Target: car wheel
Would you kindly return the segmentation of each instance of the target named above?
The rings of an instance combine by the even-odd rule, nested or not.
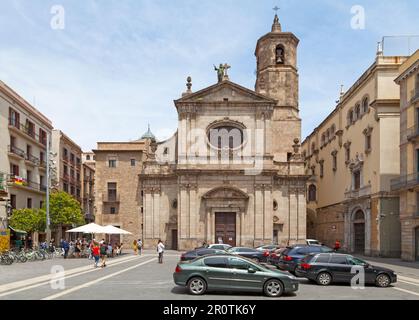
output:
[[[266,296],[271,297],[278,297],[282,295],[284,288],[283,290],[283,286],[282,282],[276,279],[271,279],[266,282],[264,286],[264,292]]]
[[[255,257],[251,259],[257,263],[261,262],[260,261],[260,259],[256,257]]]
[[[201,295],[204,293],[205,293],[207,287],[206,283],[202,278],[198,277],[193,277],[188,281],[188,285],[187,286],[190,294],[197,295]]]
[[[321,272],[317,277],[317,283],[320,285],[326,286],[330,284],[332,282],[332,278],[330,274],[326,272]]]
[[[376,278],[376,285],[379,287],[387,287],[389,286],[391,282],[390,277],[386,274],[379,274]]]

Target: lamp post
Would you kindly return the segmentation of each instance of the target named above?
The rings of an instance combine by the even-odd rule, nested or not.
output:
[[[47,182],[46,191],[46,239],[47,243],[49,243],[51,239],[50,221],[49,210],[49,204],[50,184],[50,172],[51,168],[50,163],[50,134],[47,133],[46,138],[46,144],[47,142],[46,151],[46,166],[47,164],[46,173],[46,178]]]

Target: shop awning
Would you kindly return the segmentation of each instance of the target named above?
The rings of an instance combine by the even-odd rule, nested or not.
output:
[[[22,230],[12,228],[11,226],[8,227],[14,232],[18,234],[27,234],[27,232]]]

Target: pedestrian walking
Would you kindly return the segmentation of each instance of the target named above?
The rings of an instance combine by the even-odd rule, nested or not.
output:
[[[138,244],[136,239],[135,241],[134,239],[133,244],[134,255],[138,255]]]
[[[141,239],[139,239],[137,243],[140,256],[142,254],[142,250],[143,244]]]
[[[70,247],[69,243],[65,240],[63,240],[62,245],[62,247],[64,251],[64,259],[67,259]]]
[[[100,250],[101,264],[101,268],[106,267],[106,263],[107,251],[108,247],[106,243],[107,242],[103,242],[100,246]]]
[[[94,267],[97,268],[98,266],[100,255],[100,251],[99,244],[96,242],[92,242],[92,254],[94,258]]]
[[[159,239],[157,246],[158,258],[158,263],[163,263],[163,255],[165,247],[161,240]]]
[[[339,240],[336,240],[335,243],[334,247],[334,251],[336,252],[340,249],[341,245]]]

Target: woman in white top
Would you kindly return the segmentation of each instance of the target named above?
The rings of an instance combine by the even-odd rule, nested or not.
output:
[[[158,257],[158,263],[163,263],[163,255],[165,247],[161,240],[159,239],[157,247]]]

